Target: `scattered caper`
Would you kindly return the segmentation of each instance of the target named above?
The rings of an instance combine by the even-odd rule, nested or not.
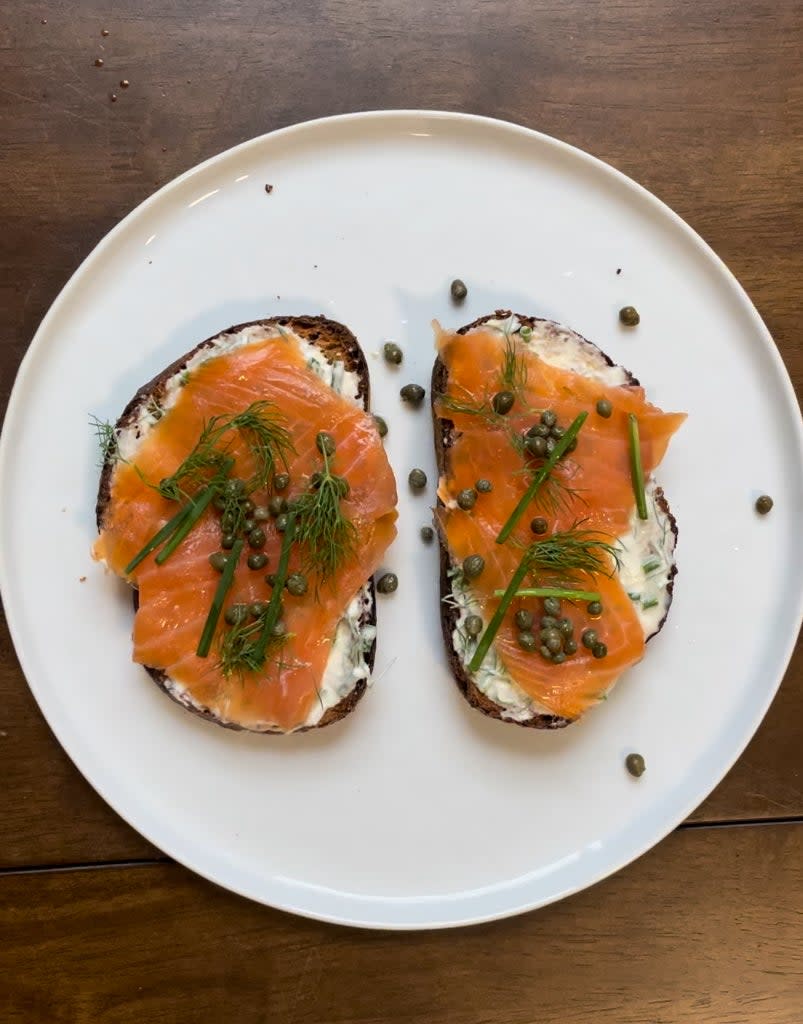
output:
[[[539,422],[540,423],[535,424],[528,429],[526,436],[529,437],[538,437],[547,438],[550,432],[550,428],[544,424]]]
[[[544,644],[550,651],[554,655],[562,651],[562,639],[559,633],[558,635],[551,635],[548,639],[544,641]]]
[[[518,633],[517,642],[522,649],[529,652],[535,651],[538,646],[535,636],[530,632],[525,630]]]
[[[550,429],[550,436],[556,440],[560,440],[563,436],[565,432],[564,428],[557,425]]]
[[[572,636],[574,628],[571,620],[567,618],[562,618],[558,620],[556,627],[565,638]]]
[[[286,490],[290,482],[290,476],[286,473],[279,473],[274,476],[273,485],[274,490],[280,492]]]
[[[269,584],[271,587],[275,586],[276,580],[276,573],[268,573],[265,577],[265,582]]]
[[[578,442],[577,437],[573,437],[570,441],[564,450],[564,456],[572,452],[577,448]]]
[[[598,415],[604,418],[608,418],[612,415],[613,407],[611,402],[605,398],[597,400],[596,407],[596,411]]]
[[[256,601],[249,605],[248,611],[253,618],[257,619],[264,615],[268,607],[268,602]]]
[[[222,512],[226,508],[226,503],[224,497],[218,493],[213,499],[213,507],[217,510]],[[162,481],[163,484],[167,481]]]
[[[465,619],[464,627],[467,634],[471,637],[475,637],[479,636],[483,628],[483,620],[479,615],[471,614]]]
[[[601,602],[597,601],[590,601],[587,606],[587,611],[590,616],[595,617],[600,616],[603,610]]]
[[[386,361],[391,364],[396,365],[400,365],[403,360],[403,353],[401,348],[396,344],[392,342],[386,342],[383,347],[383,354]]]
[[[390,594],[396,591],[398,587],[398,578],[396,574],[389,572],[382,575],[376,584],[376,590],[382,594]]]
[[[637,778],[644,774],[646,767],[644,757],[638,753],[629,753],[625,759],[625,764],[627,772],[632,776]]]
[[[273,495],[268,502],[268,510],[272,518],[276,518],[286,510],[286,500],[278,495]]]
[[[245,492],[246,486],[243,480],[236,478],[232,478],[227,480],[223,488],[224,496],[229,497],[237,497]]]
[[[420,536],[423,542],[427,544],[432,543],[435,534],[433,528],[429,526],[422,526],[420,532]]]
[[[547,453],[547,440],[540,436],[533,436],[527,438],[525,442],[525,448],[528,453],[538,458],[543,458]]]
[[[319,471],[315,471],[310,475],[309,482],[309,487],[314,490],[317,490],[320,486],[323,480],[323,474]]]
[[[558,619],[554,616],[545,614],[540,619],[540,628],[543,630],[557,629],[558,625]]]
[[[621,323],[627,326],[635,326],[639,324],[640,320],[640,316],[637,310],[632,306],[625,306],[620,309],[619,314],[619,319]]]
[[[249,555],[247,559],[248,568],[254,570],[262,570],[268,563],[268,556],[261,552],[254,552]]]
[[[307,579],[300,571],[289,575],[286,581],[285,586],[290,594],[297,597],[302,596],[307,593],[308,587]]]
[[[272,629],[272,635],[275,637],[281,637],[286,635],[287,631],[286,624],[282,620],[278,620],[274,625]]]
[[[501,391],[494,395],[492,401],[492,405],[494,412],[500,415],[506,415],[512,408],[515,401],[515,397],[513,393],[509,391]]]
[[[596,642],[591,649],[593,657],[599,659],[605,658],[608,652],[607,647],[603,642]]]
[[[248,606],[245,604],[233,604],[227,609],[224,616],[226,623],[233,626],[238,625],[245,621],[248,616]]]
[[[553,663],[558,664],[563,664],[566,660],[566,655],[563,651],[559,651],[554,654],[552,659]]]
[[[234,545],[236,539],[234,533],[224,533],[221,539],[221,547],[226,550],[230,550]]]
[[[563,647],[564,652],[568,657],[576,653],[578,648],[577,644],[575,640],[571,638],[565,638]]]
[[[467,287],[461,279],[455,279],[451,282],[450,289],[451,298],[456,302],[461,302],[467,297]]]
[[[489,493],[494,489],[491,481],[485,478],[479,478],[475,484],[475,489],[480,493]]]
[[[255,503],[250,499],[246,499],[242,504],[242,508],[244,512],[247,516],[251,516],[255,508]]]
[[[420,406],[423,401],[425,394],[425,389],[417,384],[411,383],[403,386],[400,390],[400,396],[403,401],[415,407]]]
[[[595,630],[588,628],[583,631],[581,637],[582,645],[591,650],[598,642],[598,636]]]
[[[531,530],[534,534],[539,535],[546,533],[548,526],[547,520],[543,517],[536,517],[531,520],[530,527]]]
[[[289,517],[285,512],[276,518],[275,523],[275,527],[278,532],[282,533],[286,531],[289,521]]]
[[[516,626],[521,630],[526,631],[530,631],[533,625],[534,619],[533,613],[526,609],[519,609],[515,614],[514,619]]]
[[[251,548],[258,549],[264,547],[266,540],[266,535],[264,530],[260,527],[254,527],[248,534],[248,543]]]
[[[770,496],[765,494],[760,496],[755,503],[755,507],[758,513],[762,515],[768,514],[772,508],[774,504],[773,500]]]
[[[209,555],[209,564],[218,572],[222,573],[226,565],[228,558],[226,554],[222,551],[218,551]]]
[[[233,513],[227,511],[221,518],[221,530],[225,533],[232,533],[236,525],[236,518]]]
[[[477,498],[477,493],[475,489],[471,488],[467,488],[460,491],[457,496],[457,503],[460,508],[465,511],[471,510],[475,505]]]
[[[321,453],[329,457],[335,454],[336,447],[335,438],[328,432],[322,431],[316,435],[316,446]]]
[[[552,437],[546,438],[545,449],[546,455],[549,456],[553,453],[557,445],[557,441]]]
[[[253,519],[257,522],[263,522],[268,520],[272,517],[268,506],[261,505],[255,507],[253,514]]]
[[[557,618],[560,616],[562,607],[561,602],[558,598],[550,596],[544,599],[544,609],[546,614]]]
[[[427,477],[425,472],[419,468],[413,468],[408,475],[408,482],[411,489],[420,491],[425,488],[427,484]]]
[[[544,410],[540,416],[540,422],[544,425],[551,429],[551,428],[555,426],[557,422],[557,417],[553,410]]]
[[[256,519],[250,516],[245,519],[243,526],[244,531],[247,533],[254,529],[256,525]]]
[[[544,645],[540,645],[539,652],[544,659],[548,661],[552,661],[552,654],[548,647]]]
[[[467,579],[475,579],[481,575],[485,567],[485,559],[480,555],[476,554],[472,554],[463,559],[462,568],[464,574]]]
[[[382,416],[374,415],[374,421],[380,437],[383,438],[388,435],[388,426],[386,420]]]

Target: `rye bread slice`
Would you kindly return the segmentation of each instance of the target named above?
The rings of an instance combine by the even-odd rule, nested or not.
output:
[[[519,721],[504,716],[503,708],[478,688],[453,645],[453,633],[459,618],[459,610],[449,598],[453,595],[449,571],[454,565],[442,533],[438,530],[440,565],[440,614],[442,631],[450,669],[460,691],[471,706],[491,717],[528,728],[545,729],[560,729],[577,720],[551,714],[537,713],[525,720]],[[435,359],[432,372],[430,395],[435,453],[439,476],[448,472],[449,452],[459,435],[453,421],[438,416],[435,409],[436,399],[448,389],[448,369],[439,357]],[[545,319],[516,313],[515,317],[524,325],[534,328],[536,324],[554,327],[556,335],[569,334],[574,342],[587,347],[589,352],[609,367],[617,366],[613,360],[596,345],[577,333]],[[502,320],[514,315],[508,310],[497,310],[458,329],[456,333],[464,335],[492,320]],[[666,516],[675,541],[678,535],[677,523],[661,488],[656,488],[654,494],[656,502]],[[647,642],[662,629],[671,605],[677,566],[673,561],[666,590],[667,602],[664,615],[654,632],[647,638]],[[631,372],[621,368],[628,384],[639,385],[638,381]],[[444,508],[443,503],[438,496],[437,507]]]
[[[154,403],[160,407],[166,395],[168,381],[183,370],[193,358],[206,349],[214,350],[216,341],[223,336],[237,333],[249,327],[282,327],[315,345],[328,360],[342,362],[346,371],[355,373],[358,379],[357,397],[367,412],[370,406],[370,384],[367,362],[357,339],[346,326],[322,316],[281,316],[241,323],[207,338],[167,367],[136,392],[115,424],[116,435],[136,424],[143,409]],[[274,735],[284,735],[280,729],[252,730],[235,723],[222,721],[212,710],[193,701],[160,669],[149,666],[143,666],[162,691],[183,707],[202,718],[228,729]],[[327,710],[315,725],[300,727],[296,732],[325,727],[343,718],[353,710],[367,689],[367,680],[359,679],[351,691],[336,704]],[[102,466],[96,505],[96,521],[99,533],[103,528],[104,517],[110,501],[114,460],[107,455]],[[376,598],[373,579],[365,581],[371,597],[371,606],[360,618],[361,626],[376,625]],[[373,671],[376,647],[375,638],[365,656],[369,672]],[[133,587],[133,602],[135,610],[138,606],[138,590]]]

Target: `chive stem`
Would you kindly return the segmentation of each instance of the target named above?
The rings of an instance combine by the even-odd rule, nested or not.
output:
[[[226,595],[232,584],[237,564],[244,545],[244,538],[238,538],[228,554],[225,566],[217,587],[214,596],[196,652],[198,657],[208,657],[212,641]]]
[[[154,550],[170,538],[173,533],[181,526],[185,518],[190,514],[194,502],[190,501],[179,510],[146,544],[124,569],[124,574],[128,575]]]
[[[283,534],[280,555],[271,595],[264,619],[261,632],[256,645],[255,660],[261,662],[264,658],[274,627],[278,619],[282,593],[288,574],[290,552],[295,532],[295,515],[290,514]]]
[[[516,593],[530,568],[530,552],[526,551],[508,586],[502,595],[499,604],[481,638],[468,666],[471,672],[478,671],[500,627],[504,617]]]
[[[643,467],[641,457],[640,441],[638,420],[635,414],[631,413],[628,416],[628,426],[630,450],[631,478],[639,519],[647,520],[648,518]]]
[[[578,434],[589,413],[584,411],[578,415],[557,443],[552,453],[541,467],[535,474],[529,486],[498,535],[496,539],[496,544],[501,544],[508,540],[510,535],[539,489],[568,447]]]
[[[184,519],[168,542],[155,558],[156,565],[162,565],[171,556],[200,518],[214,496],[215,490],[209,485],[190,504]]]
[[[517,598],[530,597],[554,597],[568,600],[587,601],[601,601],[601,594],[597,592],[555,588],[525,588],[517,591],[513,596]],[[504,596],[505,590],[494,590],[494,597]]]

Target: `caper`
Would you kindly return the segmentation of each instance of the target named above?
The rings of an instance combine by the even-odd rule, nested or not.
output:
[[[234,545],[236,539],[234,533],[224,533],[221,539],[221,547],[226,550],[230,550]]]
[[[277,532],[282,533],[286,531],[289,521],[289,517],[285,512],[277,517],[274,524]]]
[[[451,282],[450,289],[451,298],[456,302],[461,302],[467,297],[467,287],[461,279],[455,279]]]
[[[459,492],[456,500],[459,507],[465,511],[471,510],[475,505],[477,498],[477,493],[475,489],[471,488],[466,488]]]
[[[619,319],[621,323],[627,326],[635,326],[639,324],[640,320],[640,316],[637,310],[632,306],[625,306],[620,309],[619,314]]]
[[[226,501],[222,495],[218,494],[214,498],[212,503],[214,508],[219,511],[223,511],[226,506]]]
[[[414,490],[421,490],[425,488],[427,484],[427,477],[425,472],[419,468],[413,468],[408,475],[408,482],[410,487]]]
[[[550,596],[544,599],[544,610],[546,614],[558,618],[561,613],[561,602],[558,598]]]
[[[475,484],[475,489],[480,493],[489,493],[494,489],[491,481],[485,478],[479,478]]]
[[[520,609],[515,613],[514,620],[516,625],[520,630],[529,631],[532,629],[534,618],[533,613],[526,609]]]
[[[237,497],[244,493],[246,488],[245,481],[238,478],[232,478],[227,480],[223,488],[224,496],[231,497]]]
[[[538,646],[535,636],[530,631],[520,631],[517,636],[517,642],[522,649],[529,652],[535,651]]]
[[[588,628],[582,632],[581,639],[582,643],[586,648],[591,649],[598,643],[598,636],[595,630]]]
[[[242,504],[242,508],[246,516],[251,516],[255,508],[254,502],[250,499],[246,499]]]
[[[770,496],[765,494],[760,496],[755,503],[755,507],[758,513],[762,515],[768,514],[772,508],[774,504],[773,500]]]
[[[544,425],[551,429],[551,428],[555,426],[557,422],[557,417],[554,411],[547,409],[542,412],[540,416],[540,422]]]
[[[233,626],[238,625],[244,622],[248,616],[248,606],[245,604],[233,604],[227,609],[224,616],[226,623]]]
[[[570,656],[576,653],[578,648],[577,644],[575,640],[571,638],[565,638],[563,648],[565,655]]]
[[[248,555],[247,562],[248,568],[254,570],[262,570],[268,563],[268,556],[261,552],[255,552]]]
[[[272,518],[276,518],[286,510],[286,500],[278,495],[274,495],[269,499],[267,508]]]
[[[398,587],[398,578],[395,573],[389,572],[382,575],[376,584],[376,590],[382,594],[390,594],[396,591]]]
[[[281,637],[287,635],[287,629],[286,625],[283,620],[278,620],[272,628],[272,635],[275,637]]]
[[[374,415],[374,421],[380,437],[383,438],[388,434],[388,426],[386,420],[382,416]]]
[[[557,629],[558,619],[551,615],[545,614],[540,619],[540,627],[542,630]]]
[[[278,492],[286,490],[290,483],[290,476],[286,473],[279,473],[274,476],[273,485],[273,489]]]
[[[598,415],[604,418],[608,418],[612,415],[613,407],[611,402],[605,398],[597,400],[596,407],[596,411]]]
[[[548,661],[552,661],[552,654],[548,647],[544,645],[540,645],[539,652],[544,659]]]
[[[268,573],[265,577],[265,582],[269,584],[271,587],[275,586],[276,580],[276,573]]]
[[[257,619],[264,615],[268,607],[268,602],[257,601],[250,604],[248,609],[249,613],[253,618]]]
[[[427,544],[432,543],[435,535],[432,527],[428,526],[422,526],[420,530],[420,536],[423,542]]]
[[[593,657],[599,659],[606,657],[608,652],[607,647],[603,642],[596,642],[591,649]]]
[[[226,565],[228,558],[226,554],[222,551],[218,551],[209,555],[208,560],[213,569],[222,573]]]
[[[485,560],[480,554],[472,554],[463,559],[462,566],[463,573],[467,579],[475,579],[481,575],[485,567]]]
[[[552,659],[553,663],[557,664],[561,664],[565,662],[566,658],[566,654],[562,651],[557,651],[559,652],[554,653]]]
[[[526,439],[525,444],[525,448],[528,453],[538,458],[543,458],[547,453],[547,440],[540,436],[533,436]]]
[[[637,778],[644,774],[646,766],[643,756],[638,753],[629,753],[625,759],[625,764],[627,772],[632,776]]]
[[[290,594],[297,597],[302,596],[308,591],[308,582],[306,577],[299,571],[288,576],[285,585],[286,588]]]
[[[264,530],[260,527],[254,527],[248,534],[248,543],[251,548],[258,549],[264,547],[266,540],[266,535]]]
[[[587,611],[590,616],[595,617],[600,616],[603,610],[601,602],[597,601],[590,601],[587,606]]]
[[[401,348],[396,344],[392,342],[386,342],[383,347],[383,354],[386,361],[391,364],[396,365],[400,365],[403,360],[403,353]]]
[[[317,490],[320,486],[324,478],[324,474],[319,471],[314,471],[309,478],[309,485],[310,489]]]
[[[236,525],[236,516],[230,512],[226,512],[221,518],[221,530],[225,533],[232,533]]]
[[[557,441],[552,437],[546,438],[546,449],[545,447],[546,455],[548,456],[552,455],[557,445]]]
[[[546,425],[540,422],[535,424],[528,429],[526,437],[537,437],[548,438],[551,429]]]
[[[515,401],[515,397],[513,393],[509,391],[501,391],[494,395],[492,401],[492,405],[494,412],[500,415],[506,415],[512,408]]]
[[[534,534],[539,535],[546,533],[548,528],[548,521],[543,517],[536,517],[531,520],[530,527],[531,530]]]
[[[565,432],[564,428],[563,428],[558,425],[556,425],[550,429],[550,436],[555,439],[559,440],[563,437]]]
[[[400,396],[403,401],[415,407],[420,406],[425,396],[425,389],[417,384],[411,383],[404,386],[400,389]]]
[[[243,528],[246,533],[250,532],[256,525],[256,521],[253,517],[249,517],[244,520]]]
[[[255,507],[253,514],[253,519],[257,522],[263,522],[268,520],[272,517],[268,506],[261,505]]]
[[[551,635],[548,639],[544,641],[544,644],[550,651],[554,655],[561,651],[562,651],[562,638],[559,633],[555,635]]]
[[[483,628],[483,620],[479,615],[471,614],[465,619],[464,627],[467,634],[471,637],[475,637],[479,636]]]
[[[335,454],[336,447],[335,438],[329,433],[321,430],[316,436],[316,446],[321,453],[329,457]]]
[[[562,618],[557,621],[556,627],[565,638],[572,637],[574,628],[572,621],[567,618]]]

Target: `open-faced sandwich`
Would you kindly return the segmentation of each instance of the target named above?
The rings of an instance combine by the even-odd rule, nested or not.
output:
[[[468,703],[489,715],[525,726],[554,729],[571,723],[606,695],[623,671],[643,658],[646,641],[661,629],[672,599],[677,524],[653,475],[684,415],[665,413],[648,403],[639,382],[583,337],[550,321],[499,311],[451,333],[436,326],[437,355],[432,383],[435,442],[440,475],[436,516],[441,544],[442,628],[452,671]]]
[[[371,673],[375,647],[375,597],[371,578],[396,532],[396,487],[369,405],[369,376],[362,350],[348,328],[321,317],[281,317],[235,326],[203,342],[139,390],[114,427],[107,427],[97,507],[98,538],[93,554],[134,587],[133,654],[165,692],[185,707],[223,726],[262,732],[285,732],[328,725],[352,710],[364,692]]]

